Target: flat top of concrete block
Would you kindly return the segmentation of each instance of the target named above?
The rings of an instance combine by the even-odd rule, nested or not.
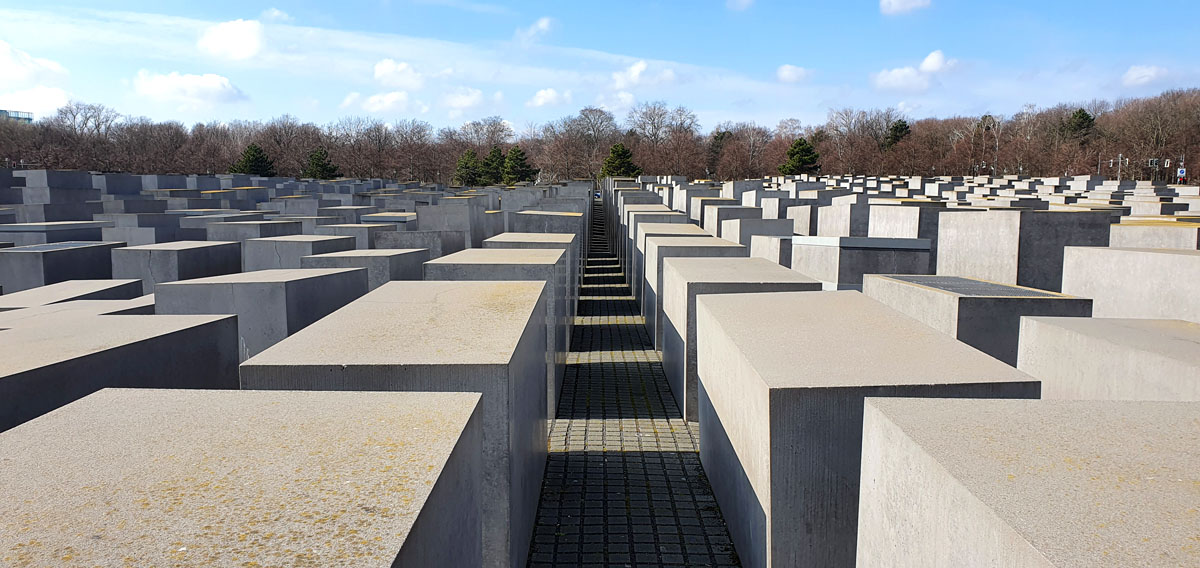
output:
[[[227,222],[216,222],[208,224],[210,227],[217,226],[242,226],[265,225],[294,224],[301,223],[297,220],[285,219],[276,219],[274,220],[235,221]]]
[[[37,565],[76,565],[123,565],[131,559],[138,565],[238,565],[391,566],[480,400],[477,393],[385,393],[107,389],[0,434],[0,496],[0,533],[21,535],[22,541],[38,545],[20,548],[21,558]]]
[[[430,249],[420,248],[412,249],[364,249],[340,251],[315,255],[311,255],[305,258],[343,258],[366,257],[381,257],[402,256],[417,253],[426,252]],[[353,238],[351,237],[337,237],[340,238]]]
[[[484,242],[518,242],[522,243],[529,242],[559,244],[571,244],[576,239],[576,235],[572,233],[532,233],[506,232],[494,236],[484,240]]]
[[[10,253],[27,252],[36,253],[61,250],[105,246],[119,246],[125,243],[118,241],[66,241],[60,242],[30,245],[8,248],[5,252]]]
[[[1200,531],[1196,492],[1200,482],[1200,402],[917,399],[870,398],[865,403],[882,413],[974,496],[1056,566],[1137,566],[1196,565],[1196,536]]]
[[[97,280],[71,280],[24,290],[0,296],[0,308],[19,308],[51,304],[117,287],[141,283],[138,279],[101,279]]]
[[[523,211],[519,211],[518,214],[525,215],[542,215],[549,216],[572,217],[582,217],[584,213],[554,211],[547,211],[525,210]]]
[[[154,295],[149,295],[129,300],[73,300],[4,311],[0,311],[0,326],[9,327],[16,327],[21,325],[42,323],[47,318],[60,318],[73,319],[88,316],[100,316],[154,305]]]
[[[563,250],[555,249],[470,248],[431,260],[427,264],[501,264],[505,265],[514,264],[535,264],[552,265],[557,263],[565,254]]]
[[[1030,382],[1034,379],[1010,366],[857,292],[843,291],[703,295],[697,298],[697,313],[710,313],[722,328],[719,332],[733,343],[767,386],[773,388],[864,387],[886,385],[978,384],[1004,382]]]
[[[1027,317],[1022,319],[1034,320],[1036,325],[1053,326],[1109,343],[1121,349],[1131,349],[1155,353],[1168,358],[1186,362],[1190,365],[1200,367],[1200,330],[1200,324],[1182,320],[1150,319],[1047,317]]]
[[[242,366],[345,365],[429,365],[508,364],[546,286],[543,281],[393,281],[382,286],[246,361]]]
[[[737,247],[741,248],[744,246],[727,240],[711,236],[648,236],[646,240],[648,248],[655,247],[661,248],[674,247]]]
[[[124,247],[116,250],[135,251],[144,250],[148,251],[163,250],[184,250],[206,248],[222,246],[237,245],[237,241],[175,241],[171,242]]]
[[[406,212],[377,212],[363,215],[364,218],[369,218],[373,219],[380,218],[384,218],[400,220],[410,220],[416,218],[416,213]]]
[[[1200,258],[1200,250],[1168,249],[1140,248],[1126,247],[1128,248],[1116,247],[1091,247],[1069,246],[1066,249],[1073,251],[1085,251],[1089,254],[1100,254],[1126,252],[1167,255],[1172,255],[1186,257]]]
[[[103,228],[107,226],[105,222],[87,221],[55,221],[53,222],[19,223],[7,224],[0,224],[0,232],[40,232],[58,230],[80,229],[93,228]]]
[[[354,238],[347,236],[315,235],[286,235],[288,236],[266,237],[262,238],[248,239],[248,242],[318,242],[345,241]]]
[[[908,284],[954,295],[974,297],[1037,298],[1060,299],[1084,299],[1078,297],[1021,286],[1002,284],[984,280],[954,276],[912,275],[864,275],[864,278],[881,278],[899,281]]]
[[[688,223],[638,223],[637,230],[639,235],[669,235],[673,234],[688,235],[709,235],[702,227]]]
[[[318,225],[317,229],[340,228],[377,228],[394,229],[395,225],[391,223],[358,223],[356,224],[334,224]]]
[[[192,216],[208,216],[226,214],[251,213],[262,213],[262,211],[240,211],[236,209],[214,209],[203,208],[199,209],[183,209],[167,210],[163,213]]]
[[[811,284],[817,290],[821,290],[821,282],[791,269],[785,268],[777,263],[762,258],[736,257],[702,257],[698,258],[680,257],[664,258],[664,270],[674,273],[687,282],[736,283],[762,283],[767,282],[802,283]]]
[[[152,338],[203,325],[235,316],[227,315],[105,315],[101,316],[81,316],[65,326],[57,317],[0,332],[0,378],[20,373]]]
[[[289,282],[321,277],[363,269],[355,268],[314,268],[312,269],[277,269],[263,270],[163,283],[156,284],[158,287],[218,284],[245,284]]]
[[[363,206],[345,205],[340,206],[333,206],[322,208],[323,209],[335,210],[344,211],[357,211],[367,209],[374,209],[374,206]]]
[[[793,245],[802,245],[863,249],[899,249],[928,250],[932,247],[930,239],[908,238],[876,237],[843,237],[794,235],[793,240]]]

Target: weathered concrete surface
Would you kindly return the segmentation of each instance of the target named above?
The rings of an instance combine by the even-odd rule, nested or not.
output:
[[[752,237],[760,235],[765,235],[781,237],[792,237],[794,225],[791,220],[781,219],[742,218],[738,219],[727,219],[722,222],[721,237],[749,248],[752,244]]]
[[[1200,484],[1200,403],[1159,402],[867,399],[863,422],[862,493],[858,515],[857,566],[929,567],[934,566],[1182,566],[1196,564],[1195,534],[1200,534],[1195,487]]]
[[[355,248],[362,250],[378,248],[378,238],[380,234],[397,231],[397,225],[389,223],[361,223],[359,224],[331,224],[318,226],[314,232],[318,235],[347,236],[355,238]]]
[[[1200,397],[1200,324],[1177,320],[1088,318],[1026,317],[1021,320],[1019,369],[1042,381],[1042,397],[1048,399],[1197,401]]]
[[[72,280],[17,292],[0,296],[0,311],[12,310],[75,300],[129,300],[142,295],[141,281],[130,279],[118,280]]]
[[[636,234],[636,243],[630,265],[625,267],[626,279],[631,285],[632,296],[641,303],[642,286],[645,276],[645,261],[646,239],[655,236],[683,236],[700,237],[709,235],[701,227],[689,223],[673,222],[666,223],[647,223],[639,224]]]
[[[1174,221],[1151,221],[1149,222],[1126,222],[1111,225],[1109,246],[1116,248],[1162,248],[1188,250],[1200,250],[1200,224]]]
[[[111,251],[124,246],[124,242],[78,241],[52,243],[11,247],[0,249],[0,288],[9,293],[70,280],[105,279],[112,278],[112,268]]]
[[[701,295],[696,307],[701,459],[744,566],[848,566],[854,563],[857,522],[863,398],[874,396],[903,397],[1037,398],[1040,390],[1037,381],[1007,365],[854,291]]]
[[[178,241],[169,243],[117,248],[112,250],[112,277],[119,279],[139,279],[142,283],[143,293],[152,293],[157,283],[239,273],[242,263],[242,253],[239,243],[214,241]]]
[[[303,227],[301,221],[279,220],[255,221],[217,222],[207,224],[207,239],[213,241],[245,241],[250,239],[302,234]]]
[[[130,316],[104,315],[73,318],[68,322],[51,317],[42,322],[25,323],[0,332],[0,431],[10,428],[103,388],[113,387],[148,388],[237,388],[236,320],[228,316]]]
[[[573,322],[576,314],[583,267],[582,253],[578,237],[570,233],[527,233],[505,232],[488,238],[483,241],[484,248],[505,248],[518,249],[539,248],[563,250],[567,252],[568,277],[566,287],[567,298],[566,315],[569,322]]]
[[[544,304],[549,295],[544,282],[390,282],[241,365],[242,389],[482,392],[483,496],[484,565],[523,567],[526,561],[547,453]]]
[[[661,349],[663,338],[663,329],[659,323],[662,319],[663,299],[659,291],[664,269],[664,259],[675,257],[749,257],[749,248],[713,236],[695,237],[665,236],[646,238],[645,260],[646,264],[645,274],[641,283],[642,289],[642,313],[648,331],[653,338],[655,347]]]
[[[301,269],[301,259],[306,256],[351,250],[356,249],[356,239],[351,236],[309,235],[285,235],[287,236],[249,239],[243,243],[242,270],[246,272],[277,269]]]
[[[163,314],[233,314],[238,316],[239,349],[240,361],[249,358],[367,293],[367,275],[365,269],[296,269],[292,270],[268,270],[165,283],[156,287],[156,313]]]
[[[0,225],[0,240],[13,243],[17,247],[30,245],[74,241],[101,241],[104,223],[89,221],[50,221],[48,222],[14,223]]]
[[[961,341],[1010,365],[1016,366],[1022,316],[1039,316],[1090,317],[1092,312],[1091,299],[958,277],[895,275],[865,275],[862,293],[937,330]]]
[[[11,329],[31,325],[37,325],[54,318],[65,323],[61,325],[76,325],[72,322],[90,316],[113,315],[154,315],[154,295],[147,295],[126,300],[73,300],[0,312],[0,328]]]
[[[792,236],[752,235],[750,245],[750,256],[769,260],[786,268],[792,268]]]
[[[1192,251],[1165,249],[1138,249],[1087,247],[1066,247],[1063,269],[1063,292],[1093,299],[1093,316],[1105,318],[1125,318],[1180,319],[1200,323],[1200,295],[1195,292],[1195,283],[1200,281],[1200,251]]]
[[[473,393],[335,393],[243,392],[108,389],[0,435],[0,526],[0,561],[7,565],[152,566],[184,565],[443,566],[480,566],[480,395]]]
[[[661,286],[663,302],[663,327],[662,362],[669,386],[683,417],[689,421],[698,421],[697,398],[698,387],[695,315],[696,300],[699,295],[738,293],[803,291],[821,291],[820,282],[766,260],[758,258],[687,258],[678,257],[664,259],[663,280]]]
[[[411,231],[403,231],[383,232],[376,235],[376,249],[408,249],[423,248],[429,250],[431,259],[466,249],[468,234],[464,231]]]
[[[390,281],[401,280],[421,280],[423,276],[423,264],[429,260],[429,249],[375,249],[371,250],[348,250],[301,257],[300,268],[366,268],[368,277],[368,290],[373,290]]]
[[[929,274],[929,241],[922,239],[902,239],[855,237],[828,237],[795,235],[792,239],[792,268],[824,282],[827,290],[861,290],[864,274]]]

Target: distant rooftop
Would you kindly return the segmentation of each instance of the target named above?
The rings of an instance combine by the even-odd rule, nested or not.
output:
[[[11,119],[20,122],[29,123],[33,123],[33,114],[28,112],[4,110],[0,108],[0,119]]]

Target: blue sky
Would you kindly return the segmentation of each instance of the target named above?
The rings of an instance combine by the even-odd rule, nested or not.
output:
[[[1016,113],[1023,106],[1149,95],[1167,89],[1200,85],[1200,46],[1189,33],[1168,33],[1169,22],[1197,22],[1200,3],[1179,0],[1107,1],[862,0],[845,2],[765,0],[494,2],[487,0],[380,0],[356,2],[177,0],[113,2],[0,0],[0,107],[46,114],[69,99],[106,104],[126,114],[185,121],[264,119],[286,113],[323,124],[346,115],[370,115],[386,120],[418,118],[442,127],[498,113],[519,129],[570,114],[587,105],[599,105],[622,117],[638,101],[662,100],[694,109],[706,129],[723,120],[752,120],[768,125],[792,116],[807,124],[823,122],[830,107],[897,107],[912,117]]]

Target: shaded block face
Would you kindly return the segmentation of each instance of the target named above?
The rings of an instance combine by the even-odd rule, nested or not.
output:
[[[155,289],[156,311],[160,314],[236,314],[238,318],[240,361],[249,358],[367,293],[367,275],[364,269],[297,269],[293,270],[268,270],[159,284]]]
[[[858,519],[857,562],[859,566],[1170,566],[1195,564],[1194,537],[1200,525],[1195,513],[1195,488],[1200,462],[1195,449],[1200,442],[1200,403],[1083,401],[1003,401],[870,399],[866,402],[863,427],[862,490]]]
[[[0,297],[0,311],[26,308],[76,300],[128,300],[142,295],[141,283],[137,280],[129,279],[120,280],[73,280],[25,290]]]
[[[118,248],[112,251],[113,278],[139,279],[142,283],[143,293],[152,293],[156,284],[160,283],[236,273],[240,271],[242,262],[241,246],[235,242],[203,241],[180,241],[152,245]]]
[[[769,219],[747,218],[745,219],[730,219],[722,222],[721,237],[747,247],[751,247],[753,236],[766,235],[780,237],[792,237],[794,224],[788,219]]]
[[[303,225],[298,221],[279,221],[247,221],[208,223],[207,228],[207,239],[214,241],[245,241],[251,239],[301,234]]]
[[[22,246],[0,249],[0,288],[9,293],[70,280],[112,279],[111,251],[124,246],[124,242],[69,241],[63,242]]]
[[[758,207],[751,207],[739,205],[706,205],[703,227],[712,236],[727,238],[723,230],[723,223],[728,220],[739,219],[762,219],[762,209]],[[736,237],[727,240],[739,242]]]
[[[701,459],[743,566],[841,566],[854,564],[864,397],[1038,398],[1038,382],[1015,369],[856,292],[803,292],[705,295],[698,298],[696,312]]]
[[[1012,366],[1016,366],[1022,316],[1058,316],[1087,318],[1091,316],[1091,300],[1062,294],[959,277],[914,275],[865,275],[863,290],[864,294],[941,332],[958,339]]]
[[[301,268],[361,268],[367,270],[368,282],[368,289],[373,290],[390,281],[403,280],[421,280],[423,276],[423,264],[429,260],[429,251],[425,249],[378,249],[374,250],[349,250],[302,257]]]
[[[1063,292],[1070,294],[1092,298],[1094,302],[1093,313],[1094,317],[1119,318],[1182,319],[1200,324],[1200,296],[1195,293],[1195,282],[1200,281],[1200,251],[1087,247],[1066,247],[1063,270]]]
[[[102,240],[102,224],[89,221],[41,221],[39,222],[22,222],[0,225],[0,240],[13,243],[18,247],[32,245],[73,241],[91,241],[96,242]],[[86,211],[82,211],[77,214],[91,216]],[[44,205],[45,208],[56,207],[52,205]]]
[[[357,247],[355,238],[350,236],[290,235],[281,237],[271,237],[259,239],[249,239],[243,243],[243,254],[242,269],[247,272],[260,270],[301,268],[301,259],[306,256],[316,255],[341,251],[353,250]]]
[[[792,268],[824,282],[827,290],[861,290],[864,274],[929,274],[929,241],[922,239],[895,239],[852,237],[818,237],[797,235],[792,238]]]
[[[468,237],[466,231],[395,231],[376,234],[376,249],[405,249],[424,248],[429,250],[431,259],[454,253],[465,249]]]
[[[378,236],[384,233],[397,231],[397,226],[390,223],[371,223],[369,224],[338,224],[322,225],[316,228],[317,235],[328,235],[353,237],[355,241],[355,248],[362,250],[378,248],[377,243]]]
[[[242,388],[253,390],[324,390],[482,392],[484,563],[489,566],[525,566],[546,461],[547,441],[545,363],[545,302],[549,296],[545,282],[390,282],[244,363],[241,368]],[[420,322],[424,325],[398,325],[398,322]]]
[[[1043,399],[1200,401],[1200,350],[1195,348],[1200,342],[1200,324],[1180,320],[1032,317],[1024,317],[1021,322],[1018,368],[1041,381],[1043,385]]]
[[[78,315],[69,319],[46,317],[44,321],[11,323],[0,327],[14,326],[0,332],[0,431],[13,427],[104,388],[115,387],[142,388],[190,388],[237,389],[236,320],[227,316]]]
[[[766,260],[757,258],[665,258],[662,287],[663,307],[663,323],[662,364],[676,402],[686,420],[698,421],[697,398],[698,386],[695,317],[695,306],[698,295],[714,294],[802,291],[821,291],[820,282]]]
[[[40,544],[21,552],[23,562],[60,566],[66,553],[79,565],[133,564],[147,566],[182,564],[240,565],[249,562],[276,565],[296,563],[297,555],[320,566],[481,566],[479,394],[469,393],[314,393],[135,390],[108,389],[0,436],[0,452],[13,458],[0,463],[0,535],[22,534],[22,541]],[[347,538],[319,528],[331,516],[354,527],[356,538]],[[95,507],[97,495],[106,495],[106,506]],[[285,538],[245,538],[271,533]]]
[[[677,237],[661,236],[647,238],[645,258],[646,265],[645,274],[642,284],[642,314],[645,319],[645,324],[658,349],[662,344],[662,329],[659,323],[662,317],[663,298],[659,292],[659,288],[664,268],[664,259],[676,257],[748,257],[749,248],[715,237]]]
[[[645,255],[647,238],[657,236],[683,236],[700,237],[709,235],[700,227],[686,222],[668,222],[666,223],[643,223],[638,225],[636,233],[636,245],[632,250],[632,259],[625,265],[626,279],[630,284],[632,294],[640,303],[642,299],[642,283],[645,279]]]

